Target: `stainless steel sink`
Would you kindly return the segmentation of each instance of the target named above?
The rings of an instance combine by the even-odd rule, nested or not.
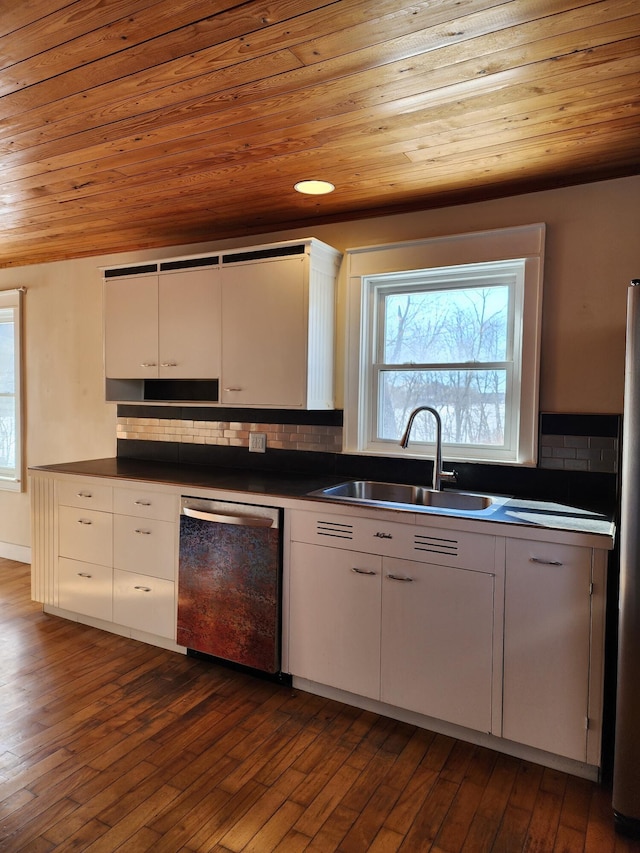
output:
[[[493,501],[491,497],[479,494],[455,491],[438,491],[426,487],[364,480],[346,482],[309,493],[313,496],[328,498],[350,502],[358,502],[381,505],[390,504],[398,504],[437,509],[449,509],[467,512],[484,510],[492,505]]]

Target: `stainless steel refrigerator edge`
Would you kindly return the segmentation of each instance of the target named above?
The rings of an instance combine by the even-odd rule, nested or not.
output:
[[[622,494],[620,529],[620,578],[616,726],[613,780],[613,806],[617,829],[622,833],[636,836],[640,835],[640,278],[632,281],[628,291],[623,429]]]

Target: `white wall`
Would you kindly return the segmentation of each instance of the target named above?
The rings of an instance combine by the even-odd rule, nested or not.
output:
[[[25,286],[25,449],[27,466],[114,455],[116,405],[104,403],[102,368],[102,289],[97,267],[313,235],[341,249],[432,236],[539,222],[547,224],[541,388],[541,411],[614,413],[622,411],[626,286],[631,278],[640,276],[640,238],[636,203],[640,195],[640,176],[461,206],[267,234],[248,238],[0,270],[0,289]],[[0,493],[0,543],[29,546],[29,494]],[[342,340],[338,339],[338,386],[342,395]],[[11,555],[11,548],[0,548],[0,554]],[[342,298],[339,329],[343,330]]]

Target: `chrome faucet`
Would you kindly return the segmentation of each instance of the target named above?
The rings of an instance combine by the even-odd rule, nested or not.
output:
[[[456,472],[447,472],[442,470],[442,423],[440,415],[436,409],[428,405],[424,405],[416,408],[411,412],[405,429],[400,440],[400,446],[404,448],[408,447],[410,434],[415,418],[421,411],[428,411],[434,416],[436,423],[436,447],[433,470],[433,481],[432,488],[437,491],[441,491],[443,479],[455,482]]]

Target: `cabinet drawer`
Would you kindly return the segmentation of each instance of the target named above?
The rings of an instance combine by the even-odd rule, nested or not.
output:
[[[124,515],[114,515],[113,562],[115,568],[174,581],[176,564],[175,543],[177,524],[171,522],[152,519],[145,519]]]
[[[107,621],[112,621],[112,571],[111,567],[89,563],[61,557],[58,561],[58,604],[60,608]]]
[[[296,541],[384,556],[400,556],[410,549],[412,525],[395,522],[381,521],[371,518],[362,518],[332,514],[331,512],[293,512],[291,516],[291,539]]]
[[[495,537],[423,524],[405,523],[373,518],[363,518],[321,512],[292,512],[291,517],[291,540],[390,557],[447,566],[455,566],[487,572],[493,572],[495,559]]]
[[[112,510],[113,498],[113,490],[111,486],[80,480],[78,482],[70,481],[61,481],[56,483],[58,504],[67,506],[76,507],[108,512]]]
[[[177,522],[179,516],[178,495],[151,491],[133,489],[115,488],[114,493],[113,508],[115,513],[146,518]]]
[[[113,615],[113,622],[159,636],[175,639],[176,627],[175,600],[175,586],[173,582],[148,576],[114,569]]]
[[[112,517],[110,513],[79,509],[74,507],[60,506],[58,520],[59,526],[59,555],[65,557],[92,563],[111,566],[112,562]]]

